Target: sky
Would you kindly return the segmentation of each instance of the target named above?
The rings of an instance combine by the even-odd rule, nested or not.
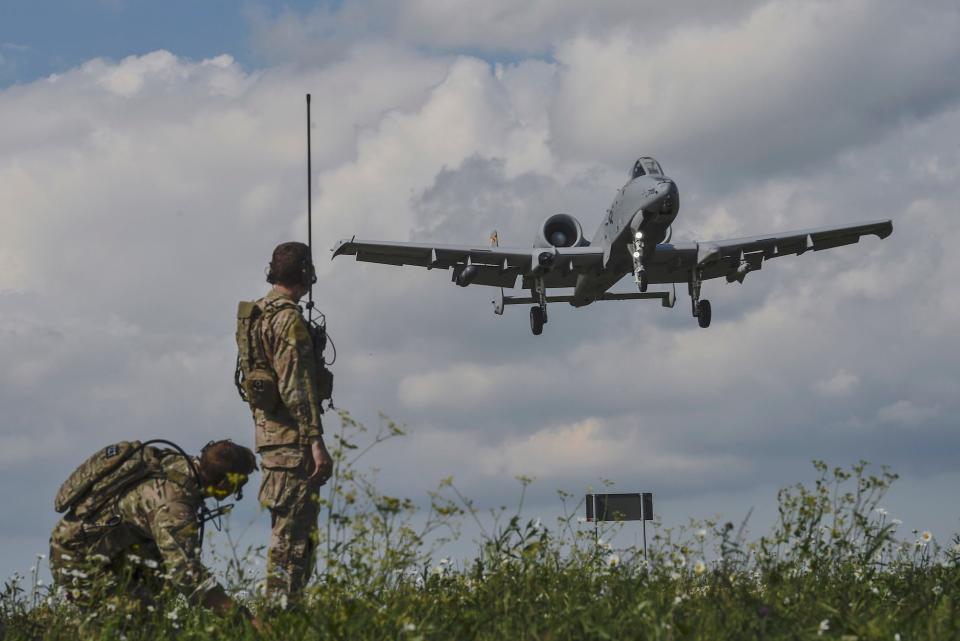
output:
[[[276,243],[306,237],[305,93],[312,93],[314,239],[319,279],[314,293],[337,347],[335,401],[374,428],[381,411],[407,427],[408,436],[381,445],[367,460],[390,493],[419,500],[447,475],[482,507],[511,504],[519,494],[518,474],[535,478],[525,500],[530,515],[556,516],[558,488],[579,495],[609,480],[614,491],[652,491],[664,526],[719,514],[738,522],[753,508],[751,529],[760,535],[775,522],[777,488],[813,479],[812,459],[845,466],[864,458],[901,474],[885,505],[904,530],[929,530],[943,543],[960,529],[958,451],[960,272],[960,10],[954,1],[903,2],[895,0],[672,2],[542,0],[530,3],[417,0],[320,3],[103,1],[38,3],[2,0],[0,18],[0,505],[0,576],[26,570],[48,543],[55,489],[84,457],[116,439],[162,437],[195,451],[210,439],[227,437],[252,446],[252,422],[233,385],[235,304],[265,294],[264,268]],[[640,301],[552,308],[543,336],[532,337],[523,307],[493,315],[491,290],[455,287],[448,273],[325,259],[338,238],[483,243],[496,228],[502,245],[528,247],[546,216],[569,212],[592,234],[638,155],[654,155],[679,186],[681,206],[673,238],[705,240],[890,218],[895,232],[888,238],[771,262],[741,283],[706,282],[714,324],[698,329],[683,295],[673,310]],[[249,497],[235,517],[251,543],[266,543],[266,517]]]

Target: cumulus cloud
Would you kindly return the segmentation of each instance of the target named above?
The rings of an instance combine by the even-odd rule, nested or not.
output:
[[[841,369],[828,379],[823,379],[815,383],[814,387],[817,392],[824,396],[831,397],[839,397],[849,395],[856,387],[860,380],[858,376],[847,371]]]

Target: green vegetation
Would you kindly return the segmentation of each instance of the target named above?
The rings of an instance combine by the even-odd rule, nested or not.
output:
[[[148,602],[119,597],[115,588],[94,587],[96,609],[81,611],[38,584],[38,574],[8,581],[0,595],[0,634],[5,639],[244,639],[552,639],[832,639],[937,640],[960,639],[960,539],[943,548],[925,531],[904,540],[879,503],[896,476],[885,469],[874,476],[863,461],[847,470],[814,462],[819,477],[812,487],[796,485],[779,492],[779,518],[769,534],[751,542],[735,524],[707,521],[676,530],[659,530],[645,562],[641,548],[613,549],[603,542],[614,532],[579,529],[570,495],[559,493],[563,514],[550,528],[520,515],[528,479],[521,479],[520,505],[515,513],[496,512],[493,519],[483,518],[449,478],[432,494],[428,513],[419,515],[413,501],[383,494],[357,464],[369,449],[404,432],[385,418],[379,431],[370,434],[347,414],[341,414],[341,429],[334,439],[335,474],[325,491],[318,554],[325,572],[317,577],[305,601],[285,610],[257,596],[254,560],[263,550],[227,551],[225,582],[266,624],[260,636],[245,621],[221,619],[169,593]],[[476,558],[464,564],[435,559],[444,541],[457,535],[463,519],[475,519],[483,533]]]

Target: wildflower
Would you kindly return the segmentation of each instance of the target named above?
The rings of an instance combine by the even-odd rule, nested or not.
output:
[[[404,632],[412,632],[416,630],[416,625],[412,623],[409,622],[404,624],[403,629]]]
[[[172,621],[174,621],[178,620],[179,615],[177,610],[171,610],[171,611],[167,613],[166,617]]]
[[[135,564],[139,564],[142,560],[140,556],[133,554],[129,554],[128,553],[127,558],[130,562]]]
[[[879,507],[873,510],[881,516],[885,516],[888,515],[888,511],[885,508]]]
[[[674,601],[673,600],[674,605],[679,605],[684,599],[682,595],[679,595],[675,596]]]
[[[894,641],[901,641],[901,637],[900,633],[895,633],[894,636]]]
[[[606,558],[606,563],[608,567],[613,568],[617,567],[620,563],[620,559],[618,555],[614,553],[610,553]]]
[[[824,632],[829,630],[829,619],[825,619],[820,622],[818,629],[818,636],[822,636]]]
[[[115,611],[116,609],[116,604],[114,603],[109,603],[106,605],[106,609],[111,612]]]
[[[677,554],[675,558],[675,562],[678,567],[682,567],[686,565],[686,558],[681,554]]]
[[[697,538],[701,541],[705,539],[707,533],[706,529],[699,529],[696,534]]]
[[[532,529],[536,531],[540,530],[542,526],[541,518],[537,518],[533,523],[532,525]]]
[[[935,585],[932,589],[932,591],[935,596],[939,596],[942,594],[943,590],[941,586],[939,585]]]
[[[902,524],[904,522],[900,519],[895,518],[890,521],[891,525],[897,526]]]
[[[921,540],[925,543],[929,543],[932,539],[932,533],[929,531],[923,531],[920,536],[920,540]]]
[[[65,561],[72,561],[73,559],[72,555],[67,554],[63,553],[65,554],[61,554],[61,559]]]
[[[699,575],[703,574],[706,570],[706,565],[703,560],[697,560],[694,565],[693,568],[695,575]]]
[[[46,555],[44,554],[37,554],[36,557],[39,560],[44,560],[46,557]]]
[[[789,605],[790,601],[790,600],[789,596],[785,596],[783,599],[784,606],[785,605]]]
[[[152,559],[144,559],[143,564],[147,567],[151,569],[156,569],[158,566],[158,562]]]
[[[952,548],[953,552],[956,554],[960,554],[960,542],[957,542]]]
[[[681,575],[677,572],[673,571],[675,572],[671,572],[669,576],[671,580],[675,581],[680,579]]]
[[[110,559],[105,555],[97,553],[91,556],[91,560],[92,560],[98,563],[108,563]]]
[[[155,612],[156,609],[155,606],[151,605],[147,605],[147,608],[146,608],[148,612]]]

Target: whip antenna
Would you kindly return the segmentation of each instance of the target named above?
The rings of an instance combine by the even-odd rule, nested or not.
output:
[[[312,245],[312,167],[311,160],[312,156],[311,149],[311,95],[307,92],[306,97],[307,129],[307,182],[308,236],[308,250],[311,266],[313,266]],[[307,305],[308,313],[308,320],[312,322],[314,305],[313,298],[313,284],[311,283],[308,295],[308,301]]]

